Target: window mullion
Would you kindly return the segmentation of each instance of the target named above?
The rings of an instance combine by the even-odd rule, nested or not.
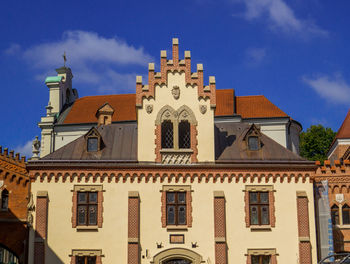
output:
[[[179,121],[175,120],[173,122],[173,143],[174,149],[179,149],[179,135],[178,126],[179,128],[178,122]]]

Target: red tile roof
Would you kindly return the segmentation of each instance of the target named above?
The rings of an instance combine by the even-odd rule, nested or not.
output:
[[[74,103],[63,123],[65,124],[84,123],[94,123],[98,121],[95,116],[97,109],[107,102],[113,107],[115,111],[112,117],[112,121],[129,121],[136,120],[136,109],[135,105],[136,99],[135,94],[121,94],[117,95],[89,96],[77,99]],[[282,117],[288,117],[288,115],[281,110],[262,95],[258,96],[236,96],[236,112],[244,118]],[[216,90],[216,105],[215,116],[232,116],[234,113],[234,89]]]
[[[339,139],[350,138],[350,110],[349,110],[346,117],[336,135],[336,139]]]

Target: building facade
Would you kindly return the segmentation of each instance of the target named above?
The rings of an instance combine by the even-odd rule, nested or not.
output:
[[[28,229],[31,224],[32,219],[30,216],[31,211],[33,208],[32,200],[30,194],[30,182],[25,162],[25,157],[20,157],[20,155],[0,146],[0,263],[26,263],[28,242]]]
[[[204,85],[203,66],[199,64],[196,72],[191,72],[191,54],[185,50],[184,59],[179,58],[178,40],[173,38],[172,59],[168,59],[165,51],[161,52],[160,72],[156,72],[154,64],[149,64],[148,84],[143,84],[141,76],[136,78],[136,93],[132,95],[95,96],[78,99],[55,112],[51,102],[48,107],[47,116],[41,119],[43,152],[40,159],[29,162],[28,166],[36,208],[33,229],[30,235],[29,263],[121,263],[188,264],[211,263],[222,264],[235,262],[251,264],[272,263],[317,263],[314,215],[313,185],[315,164],[300,158],[297,154],[300,125],[262,96],[248,97],[236,97],[233,90],[217,90],[215,78],[210,76],[208,85]],[[55,85],[63,87],[62,78]],[[47,84],[58,80],[46,79]],[[52,129],[49,133],[44,127]]]

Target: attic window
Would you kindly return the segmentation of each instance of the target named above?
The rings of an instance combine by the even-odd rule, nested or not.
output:
[[[93,152],[98,151],[98,138],[96,137],[89,137],[87,141],[87,151],[89,152]]]
[[[254,151],[259,150],[259,138],[256,136],[249,136],[248,139],[248,146],[249,150],[250,150]]]

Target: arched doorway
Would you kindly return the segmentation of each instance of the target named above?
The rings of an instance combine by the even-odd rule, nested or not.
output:
[[[192,264],[192,262],[188,260],[184,259],[177,259],[179,258],[176,259],[168,260],[163,263],[166,264]]]
[[[152,263],[155,264],[200,264],[202,260],[202,257],[197,253],[191,250],[183,248],[173,248],[171,249],[167,249],[155,255]]]

